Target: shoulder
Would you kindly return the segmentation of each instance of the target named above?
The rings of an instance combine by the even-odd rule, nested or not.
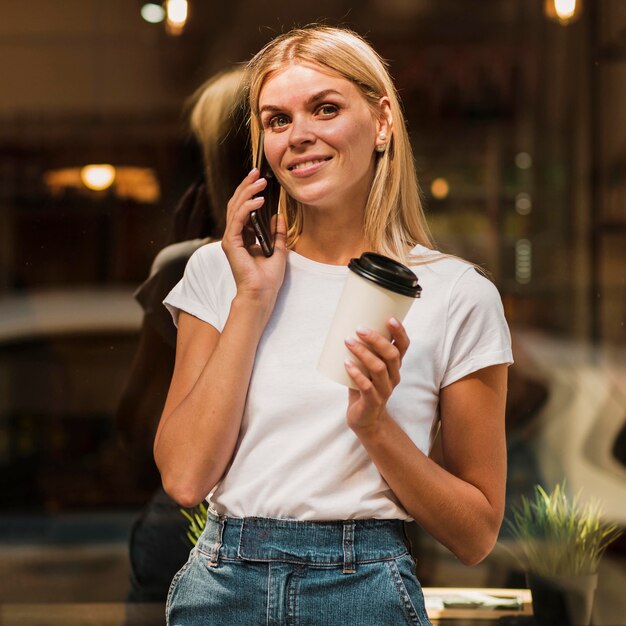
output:
[[[182,262],[186,263],[196,250],[210,241],[209,239],[194,239],[180,242],[169,245],[159,251],[153,261],[149,275],[153,275],[164,270],[171,265],[177,266]]]
[[[172,314],[177,324],[178,312],[182,310],[212,325],[221,332],[236,288],[230,267],[221,246],[221,242],[212,242],[198,248],[191,256],[185,268],[183,277],[169,293],[163,302]]]
[[[446,298],[450,304],[461,303],[480,306],[481,302],[487,305],[496,302],[500,303],[500,295],[493,282],[473,264],[463,259],[417,245],[411,252],[413,256],[413,262],[410,267],[416,274],[423,289],[423,296],[427,297],[428,292],[437,293]]]
[[[203,271],[209,271],[213,274],[220,273],[229,268],[227,259],[221,245],[221,241],[212,241],[197,248],[191,255],[189,259],[188,268]]]
[[[159,251],[152,263],[149,275],[135,292],[134,296],[147,313],[152,309],[152,302],[160,302],[178,282],[182,277],[190,257],[199,247],[207,243],[209,239],[195,239],[169,245]]]
[[[453,284],[462,278],[492,284],[490,280],[473,264],[461,258],[419,245],[417,245],[410,252],[411,258],[408,265],[418,277],[444,284]]]

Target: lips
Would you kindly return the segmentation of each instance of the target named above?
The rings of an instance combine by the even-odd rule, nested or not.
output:
[[[324,162],[328,161],[333,157],[314,157],[303,160],[299,160],[290,164],[287,169],[290,171],[301,171],[306,170],[310,168],[314,168]]]

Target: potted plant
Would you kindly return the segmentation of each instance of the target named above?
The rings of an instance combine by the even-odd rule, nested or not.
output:
[[[549,493],[539,485],[535,486],[533,498],[522,497],[521,504],[513,507],[512,514],[506,522],[516,542],[514,554],[525,572],[532,593],[535,616],[540,624],[560,626],[589,626],[597,580],[598,564],[608,545],[620,536],[621,532],[616,525],[603,522],[601,507],[597,500],[582,501],[579,493],[571,499],[567,494],[565,482],[561,482]]]
[[[186,517],[189,522],[188,529],[186,535],[191,544],[195,546],[203,531],[206,525],[207,519],[207,508],[204,503],[201,503],[193,508],[189,509],[179,508],[180,512]]]

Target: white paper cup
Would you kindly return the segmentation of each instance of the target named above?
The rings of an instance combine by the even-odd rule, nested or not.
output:
[[[363,326],[379,332],[389,339],[390,335],[386,323],[392,316],[402,322],[416,298],[420,297],[421,289],[414,273],[407,267],[389,258],[373,253],[364,253],[360,259],[352,259],[349,265],[350,271],[336,310],[318,365],[318,370],[337,383],[356,389],[356,386],[346,371],[344,362],[348,359],[353,361],[367,374],[360,362],[345,345],[345,338],[350,337],[358,339],[356,332],[357,327]]]

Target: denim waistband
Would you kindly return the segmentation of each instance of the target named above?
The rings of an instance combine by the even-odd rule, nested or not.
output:
[[[397,558],[408,552],[404,525],[401,520],[381,520],[377,519],[322,521],[306,521],[257,517],[237,518],[216,515],[209,511],[206,527],[195,548],[208,557],[209,565],[217,566],[220,558],[231,560],[236,559],[260,562],[282,562],[313,565],[321,567],[335,567],[341,565],[345,573],[354,572],[356,564]]]

